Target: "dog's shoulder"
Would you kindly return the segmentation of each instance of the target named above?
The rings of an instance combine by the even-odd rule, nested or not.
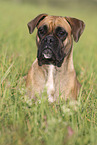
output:
[[[41,80],[43,84],[44,80],[44,73],[42,69],[43,68],[38,65],[38,60],[36,59],[33,63],[29,71],[28,72],[26,83],[26,87],[28,87],[32,85],[34,85],[40,83],[41,83]]]

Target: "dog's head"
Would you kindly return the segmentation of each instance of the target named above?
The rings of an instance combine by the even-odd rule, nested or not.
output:
[[[34,30],[36,26],[38,28],[36,40],[38,48],[37,59],[38,57],[38,63],[41,67],[42,64],[53,64],[59,67],[61,66],[63,61],[65,57],[65,56],[69,55],[69,53],[72,47],[73,41],[73,39],[74,38],[75,43],[76,41],[77,43],[84,29],[85,25],[83,21],[74,18],[66,17],[53,16],[49,16],[46,14],[41,14],[34,19],[28,23],[29,33],[31,34]],[[73,38],[72,39],[72,34],[73,36]]]

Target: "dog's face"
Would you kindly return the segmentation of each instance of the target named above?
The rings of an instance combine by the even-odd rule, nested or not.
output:
[[[46,64],[53,64],[59,67],[60,67],[63,61],[65,56],[66,56],[70,49],[72,44],[71,33],[71,28],[67,21],[61,17],[50,16],[46,16],[43,21],[42,20],[38,26],[37,40],[38,52],[37,56],[38,58],[39,65]]]
[[[83,22],[77,19],[73,18],[65,17],[53,16],[49,16],[45,14],[38,15],[35,19],[28,23],[29,32],[32,33],[35,27],[37,26],[38,29],[37,34],[36,40],[38,48],[37,59],[38,57],[38,63],[40,66],[44,64],[51,64],[55,65],[59,67],[61,66],[63,61],[65,57],[65,56],[69,55],[69,53],[72,47],[73,42],[72,35],[73,35],[75,41],[77,42],[84,29],[84,25],[85,26]]]

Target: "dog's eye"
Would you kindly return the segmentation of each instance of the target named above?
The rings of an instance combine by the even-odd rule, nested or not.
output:
[[[39,34],[44,34],[44,29],[41,29],[37,32],[39,32]]]
[[[62,31],[58,31],[57,35],[60,37],[62,37],[67,36],[67,32],[64,30],[60,30]]]
[[[59,30],[58,35],[62,36],[65,35],[65,31],[60,31]]]
[[[46,34],[47,30],[47,26],[45,24],[44,26],[39,28],[38,33],[40,37]]]
[[[56,29],[56,34],[59,38],[64,39],[66,38],[68,34],[63,28],[59,27]]]

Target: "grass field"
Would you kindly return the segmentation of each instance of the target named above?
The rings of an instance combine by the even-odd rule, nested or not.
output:
[[[89,4],[81,5],[75,4],[68,7],[60,8],[30,5],[26,4],[22,4],[3,2],[0,1],[0,84],[0,145],[65,145],[97,145],[97,5],[87,5]],[[78,78],[82,85],[82,88],[77,102],[76,103],[72,101],[65,102],[61,99],[59,103],[50,104],[48,103],[46,94],[44,93],[42,98],[35,102],[33,100],[29,101],[29,100],[25,95],[25,84],[22,80],[22,77],[26,75],[30,67],[36,56],[37,49],[36,51],[35,37],[36,31],[31,35],[29,35],[27,27],[27,23],[33,18],[39,14],[44,12],[53,15],[70,16],[75,17],[81,19],[85,22],[86,26],[85,30],[83,34],[78,43],[74,43],[74,63],[75,69],[77,73]]]

